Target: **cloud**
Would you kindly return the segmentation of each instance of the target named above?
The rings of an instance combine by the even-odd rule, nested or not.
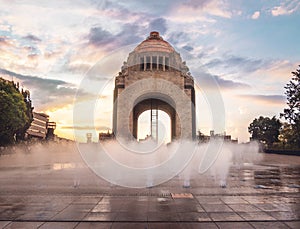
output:
[[[218,87],[221,89],[227,90],[228,89],[249,89],[250,87],[248,84],[231,80],[225,79],[221,77],[216,75],[212,75],[208,73],[199,73],[194,77],[196,81],[197,82],[198,82],[200,87],[206,87],[212,89],[218,89]]]
[[[137,1],[133,1],[137,4],[133,4],[133,2],[126,2],[126,5],[122,2],[116,1],[104,1],[100,4],[98,3],[94,3],[104,17],[99,19],[103,20],[109,18],[111,27],[107,27],[107,23],[96,23],[90,30],[88,36],[87,34],[88,44],[90,44],[99,47],[103,46],[104,49],[109,48],[109,49],[114,48],[116,49],[122,46],[132,44],[143,41],[147,35],[150,31],[158,31],[163,35],[167,32],[168,28],[166,19],[162,17],[155,17],[155,12],[149,14],[149,9],[146,11],[141,10],[143,9],[137,10],[141,7],[148,5],[155,8],[158,5],[166,5],[165,2],[153,4],[153,2],[149,3]],[[132,3],[135,7],[129,7]]]
[[[111,47],[116,49],[122,46],[124,46],[135,43],[142,40],[143,39],[139,36],[138,36],[140,28],[136,23],[127,23],[123,25],[122,26],[122,30],[118,33],[114,35],[110,32],[106,30],[101,27],[95,27],[91,28],[89,33],[87,37],[88,37],[89,43],[95,46],[99,46],[105,48]]]
[[[48,70],[53,70],[57,65],[63,61],[64,56],[68,50],[69,44],[59,39],[53,39],[51,35],[48,36],[47,39],[43,38],[43,40],[36,36],[28,33],[25,37],[14,33],[15,32],[14,28],[12,33],[5,36],[0,36],[0,68],[4,69],[8,69],[14,72],[24,72],[29,75],[43,75],[48,74]],[[55,59],[54,57],[55,52]]]
[[[255,11],[251,17],[251,18],[255,20],[259,18],[260,16],[260,12],[259,11]]]
[[[45,59],[60,58],[58,57],[62,54],[61,53],[60,51],[52,51],[46,50],[44,53],[44,57]]]
[[[243,95],[239,95],[239,97],[248,100],[253,100],[257,102],[259,102],[271,104],[280,104],[280,105],[285,103],[286,101],[286,97],[282,95],[249,95],[245,94]]]
[[[35,60],[38,58],[38,54],[37,54],[31,53],[33,54],[29,54],[27,57],[28,59]]]
[[[145,31],[143,33],[140,31],[143,31],[143,26],[139,26],[139,23],[137,22],[133,22],[135,23],[127,23],[123,25],[122,26],[122,31],[116,35],[115,40],[116,44],[116,48],[123,46],[140,42],[145,39],[145,33],[144,35]]]
[[[188,5],[189,6],[198,9],[196,8],[200,8],[202,9],[206,7],[206,6],[212,2],[211,0],[189,0],[185,2],[184,5]]]
[[[185,49],[187,51],[192,51],[194,48],[190,46],[186,45],[181,48]]]
[[[233,80],[234,82],[239,81],[245,82],[251,86],[253,94],[258,92],[256,91],[262,91],[262,94],[266,93],[271,94],[283,93],[285,83],[287,83],[291,76],[290,72],[297,67],[297,62],[292,62],[287,60],[265,59],[254,59],[250,58],[226,54],[208,61],[208,63],[204,64],[204,69],[207,68],[212,75],[220,76],[224,79]]]
[[[102,131],[105,130],[111,130],[111,127],[105,126],[61,126],[62,129],[82,130],[99,130],[97,131],[102,130]]]
[[[146,14],[151,16],[152,17],[156,17],[164,14],[169,10],[172,5],[176,5],[180,3],[182,0],[174,0],[152,1],[145,1],[135,0],[127,1],[109,0],[106,0],[102,1],[94,1],[98,3],[97,9],[105,10],[109,12],[113,12],[114,14],[118,14],[118,16],[125,16],[125,18],[127,18],[127,14],[134,15]],[[126,15],[121,15],[124,14]]]
[[[271,14],[274,16],[287,15],[289,15],[297,11],[300,7],[300,2],[297,0],[290,0],[283,2],[280,6],[276,6],[271,10]]]
[[[232,12],[231,12],[229,7],[225,1],[211,0],[186,0],[188,1],[181,2],[177,4],[174,4],[173,7],[172,11],[170,15],[173,19],[180,20],[184,19],[190,21],[212,21],[207,16],[212,17],[210,16],[226,18],[231,18],[232,16]]]
[[[11,30],[11,26],[7,24],[1,24],[1,20],[0,23],[0,31],[3,32],[10,32]]]
[[[276,82],[283,88],[283,86],[291,77],[291,71],[292,71],[297,68],[299,64],[297,61],[293,62],[288,60],[271,60],[266,63],[267,64],[262,65],[260,69],[258,69],[257,73],[256,71],[257,75],[263,75],[268,77],[264,77],[269,80],[273,83]]]
[[[242,89],[249,88],[251,87],[247,84],[231,80],[224,79],[218,76],[213,76],[217,83],[220,88],[227,89]]]
[[[91,67],[91,65],[86,63],[70,63],[65,67],[68,69],[65,69],[73,73],[83,74],[87,72]]]
[[[10,43],[9,39],[6,39],[8,38],[4,36],[0,36],[0,46],[12,46],[11,41]]]
[[[24,75],[9,71],[4,69],[0,69],[0,74],[6,78],[10,80],[15,77],[14,81],[21,81],[20,84],[27,88],[31,93],[31,98],[35,107],[39,110],[52,109],[57,109],[69,105],[73,103],[73,99],[77,91],[74,85],[67,82],[61,80],[49,79],[41,78],[36,76]],[[86,95],[84,92],[80,92],[81,94]]]
[[[236,73],[251,73],[256,71],[267,64],[266,62],[260,59],[251,59],[239,56],[232,55],[228,54],[225,54],[221,56],[221,57],[210,60],[209,62],[205,64],[206,67],[211,68],[221,68],[227,71],[230,71]]]
[[[26,45],[22,47],[30,54],[27,55],[36,54],[39,52],[39,51],[37,47],[28,45]]]
[[[175,45],[178,44],[186,42],[190,40],[189,35],[188,33],[180,31],[181,32],[175,31],[170,33],[168,38],[167,39],[169,43],[170,41],[170,43]]]
[[[42,40],[36,36],[29,34],[26,36],[22,38],[24,39],[35,42],[41,42]]]
[[[167,29],[166,19],[162,18],[158,18],[153,20],[149,23],[149,30],[152,31],[157,31],[161,34],[164,35],[166,33]]]
[[[75,47],[73,52],[67,57],[65,57],[65,61],[63,67],[62,65],[62,70],[83,74],[103,58],[111,54],[115,50],[126,47],[130,45],[139,43],[146,39],[150,31],[157,30],[162,33],[166,32],[168,28],[167,27],[166,19],[162,18],[156,18],[149,20],[139,20],[128,23],[119,23],[117,33],[114,28],[106,28],[105,25],[100,25],[98,24],[91,27],[86,35],[82,36],[87,40],[79,46],[81,47]],[[105,4],[100,7],[107,7]],[[139,21],[145,21],[142,23]],[[127,54],[125,58],[127,58],[128,52]],[[124,58],[121,63],[125,60]]]
[[[202,46],[197,55],[197,58],[202,60],[203,59],[211,59],[211,57],[215,55],[217,52],[218,54],[218,48],[214,46]]]
[[[111,43],[114,38],[114,36],[109,32],[100,27],[93,27],[92,29],[91,27],[88,37],[90,45],[91,44],[98,46],[105,45]]]
[[[22,82],[30,84],[32,86],[42,86],[40,87],[48,86],[51,88],[55,86],[55,87],[65,85],[69,85],[70,87],[70,84],[66,82],[61,80],[47,79],[41,78],[36,76],[24,75],[9,71],[4,69],[0,69],[0,74],[8,75],[14,77],[15,77],[20,80],[22,80]]]

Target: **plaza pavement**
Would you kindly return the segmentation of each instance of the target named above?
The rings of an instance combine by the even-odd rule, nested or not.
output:
[[[300,157],[293,156],[265,155],[263,159],[255,164],[247,163],[231,166],[227,181],[227,186],[222,188],[212,179],[200,177],[191,179],[191,188],[182,188],[183,180],[178,176],[165,183],[151,188],[138,189],[126,188],[110,184],[97,176],[84,164],[79,156],[73,153],[36,157],[29,154],[16,154],[6,154],[0,156],[0,228],[121,228],[248,228],[300,228]]]

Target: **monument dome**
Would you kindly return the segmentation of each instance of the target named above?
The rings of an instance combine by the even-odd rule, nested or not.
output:
[[[138,45],[134,50],[134,52],[138,53],[149,52],[154,52],[156,51],[161,52],[172,53],[175,51],[173,47],[159,35],[159,32],[158,32],[155,31],[151,32],[149,37]]]
[[[130,67],[131,70],[140,71],[165,71],[176,70],[181,71],[187,73],[188,70],[181,58],[179,53],[166,41],[158,34],[160,32],[152,31],[148,37],[138,45],[134,49],[129,55],[127,60],[124,64],[123,69]]]

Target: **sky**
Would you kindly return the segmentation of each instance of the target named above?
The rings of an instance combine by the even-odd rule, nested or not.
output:
[[[284,87],[292,77],[291,73],[300,65],[300,1],[290,0],[282,1],[254,0],[250,1],[242,0],[168,0],[162,1],[118,0],[51,0],[0,0],[0,76],[6,79],[18,81],[23,88],[30,90],[35,112],[46,112],[57,125],[56,134],[62,137],[74,139],[74,130],[85,140],[85,133],[112,130],[112,98],[113,80],[120,70],[123,62],[127,59],[128,53],[148,36],[150,31],[156,31],[178,51],[186,62],[195,80],[197,90],[196,107],[197,129],[206,134],[214,127],[212,117],[213,107],[208,97],[213,94],[221,94],[224,112],[216,115],[225,116],[224,128],[215,131],[225,131],[240,142],[247,142],[250,136],[247,129],[252,120],[260,116],[278,117],[286,105],[285,91]],[[81,122],[73,121],[74,102],[82,104],[87,103],[95,103],[93,126],[82,117]],[[89,83],[101,91],[97,96],[96,104],[94,92],[81,84],[87,75],[97,70],[97,74]],[[93,139],[97,138],[95,133]]]

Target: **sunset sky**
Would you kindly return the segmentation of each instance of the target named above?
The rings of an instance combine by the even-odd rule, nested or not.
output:
[[[197,128],[207,135],[212,128],[209,106],[206,102],[204,91],[218,89],[222,96],[225,109],[225,131],[241,142],[250,140],[247,128],[253,119],[259,116],[278,116],[285,106],[284,87],[291,77],[291,71],[295,70],[300,63],[300,1],[234,0],[184,0],[145,1],[137,0],[67,0],[63,1],[55,0],[0,0],[0,76],[6,79],[17,81],[25,88],[30,90],[35,112],[46,112],[57,125],[56,134],[62,137],[73,138],[73,128],[79,130],[83,137],[93,129],[105,131],[112,128],[112,97],[113,79],[118,73],[129,52],[149,35],[150,31],[159,31],[162,37],[166,40],[180,53],[196,80],[197,85]],[[84,121],[73,124],[73,102],[77,91],[80,98],[80,103],[89,102],[93,97],[88,89],[79,87],[80,83],[94,66],[98,66],[99,74],[91,84],[100,88],[106,85],[99,95],[98,108],[94,127]],[[212,78],[218,83],[218,87],[212,87],[208,81]]]

